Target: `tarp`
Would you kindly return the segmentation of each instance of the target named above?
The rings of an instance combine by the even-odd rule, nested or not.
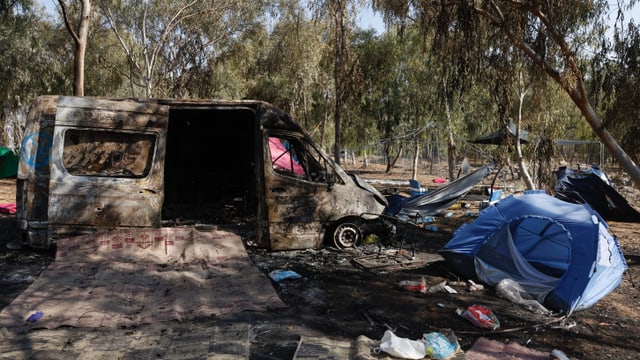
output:
[[[18,158],[14,152],[10,149],[5,147],[0,147],[0,178],[5,178],[14,177],[17,175],[18,163]]]
[[[56,260],[17,298],[0,312],[0,327],[17,333],[34,328],[55,328],[61,326],[88,327],[129,327],[147,323],[176,320],[180,321],[246,311],[265,311],[286,306],[278,296],[268,278],[252,264],[240,236],[224,231],[199,231],[187,227],[179,228],[142,229],[116,231],[98,234],[92,234],[57,240]],[[32,323],[25,321],[30,315],[41,311],[43,317]]]
[[[454,234],[451,240],[439,252],[452,267],[462,276],[494,286],[504,279],[511,279],[517,282],[527,293],[547,307],[567,314],[590,307],[618,286],[627,267],[617,239],[608,232],[608,224],[588,205],[568,203],[540,191],[528,191],[522,196],[512,195],[483,210],[473,222],[461,226]]]
[[[515,139],[516,133],[516,127],[514,123],[510,122],[508,126],[508,131],[503,128],[490,134],[477,138],[471,142],[473,143],[478,144],[489,144],[498,145],[505,144],[508,137]],[[524,144],[528,143],[528,133],[525,129],[520,129],[520,143]]]
[[[587,169],[572,169],[565,167],[561,167],[555,172],[557,180],[555,191],[555,196],[558,198],[568,202],[580,204],[588,204],[602,216],[606,220],[610,221],[631,222],[640,222],[640,212],[634,209],[622,195],[615,190],[607,176],[601,170],[596,167],[592,167]]]
[[[385,215],[398,216],[406,215],[411,217],[435,215],[443,211],[451,206],[463,196],[475,185],[486,176],[490,174],[494,164],[489,164],[479,168],[465,176],[457,179],[437,189],[430,191],[425,194],[410,198],[406,198],[396,195],[388,197],[389,204],[385,210]]]

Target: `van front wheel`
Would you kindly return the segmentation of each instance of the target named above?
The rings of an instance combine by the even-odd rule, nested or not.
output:
[[[362,237],[362,233],[356,223],[345,222],[336,226],[333,235],[334,244],[337,248],[341,249],[355,247],[361,243]]]

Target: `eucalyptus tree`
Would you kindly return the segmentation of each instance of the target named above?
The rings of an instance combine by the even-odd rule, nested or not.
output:
[[[132,92],[131,84],[128,81],[127,60],[122,51],[118,40],[111,29],[100,26],[100,23],[94,22],[91,26],[89,32],[85,60],[85,75],[84,88],[86,96],[101,96],[124,97],[130,96]]]
[[[70,58],[65,47],[64,39],[56,29],[48,15],[30,0],[22,1],[0,1],[0,58],[0,100],[5,109],[14,109],[20,106],[28,106],[35,96],[50,93],[63,93],[65,88],[69,86],[66,68]]]
[[[262,99],[270,102],[285,110],[301,121],[306,128],[314,130],[322,119],[313,118],[314,92],[325,90],[328,86],[322,65],[323,56],[327,49],[327,45],[323,38],[320,26],[309,18],[306,13],[305,8],[296,1],[282,2],[278,10],[279,15],[275,20],[267,41],[263,42],[261,48],[252,50],[254,60],[247,76],[253,80],[248,96]]]
[[[640,133],[640,110],[638,106],[640,102],[640,27],[632,22],[625,26],[622,16],[616,23],[612,44],[606,44],[602,53],[595,57],[592,66],[592,91],[597,97],[597,105],[604,113],[604,126],[620,139],[620,143],[636,161],[640,161],[640,137],[636,134]]]
[[[88,39],[89,30],[89,26],[91,22],[92,6],[91,0],[81,0],[66,2],[63,0],[58,0],[63,20],[66,28],[73,40],[75,45],[74,49],[73,74],[73,93],[77,96],[84,96],[85,64],[85,57]],[[73,25],[69,13],[70,7],[73,7],[77,24]]]
[[[640,188],[640,169],[620,146],[606,128],[590,102],[579,57],[587,43],[589,32],[595,29],[597,34],[602,34],[604,17],[609,7],[608,0],[597,0],[574,2],[558,0],[553,1],[541,0],[490,0],[476,1],[466,0],[448,1],[381,0],[373,2],[377,7],[384,10],[388,16],[406,19],[412,16],[427,31],[434,31],[450,40],[452,35],[458,36],[469,46],[461,48],[464,54],[473,55],[490,46],[496,46],[508,39],[511,44],[510,48],[504,48],[506,57],[518,50],[528,58],[532,72],[542,72],[559,84],[572,100],[594,132],[609,149],[633,180],[636,186]],[[634,5],[636,0],[624,1],[620,0],[619,4]]]
[[[416,179],[420,166],[419,162],[421,150],[420,145],[426,141],[428,132],[435,128],[438,122],[436,121],[442,113],[438,100],[441,93],[440,88],[431,85],[439,82],[441,74],[435,60],[426,50],[430,39],[426,38],[414,27],[409,27],[399,34],[399,45],[401,53],[400,70],[403,74],[404,83],[402,85],[403,111],[406,115],[406,120],[413,146],[412,178]]]
[[[191,96],[188,88],[174,86],[189,83],[183,80],[185,76],[191,76],[193,69],[211,66],[218,55],[245,32],[251,30],[263,14],[267,2],[261,1],[238,1],[232,0],[210,1],[188,0],[171,1],[167,0],[148,1],[140,0],[96,0],[106,25],[113,31],[128,62],[128,78],[132,86],[134,97],[141,89],[144,96]]]
[[[349,47],[351,34],[355,26],[354,21],[357,5],[363,2],[360,0],[310,0],[309,3],[317,18],[328,22],[331,35],[331,44],[333,48],[334,102],[335,100],[334,115],[334,158],[338,165],[341,161],[342,145],[341,137],[343,121],[342,117],[343,105],[346,96],[348,96],[346,89],[349,85],[348,80],[352,74],[355,62],[352,57],[352,53]]]
[[[383,151],[386,164],[386,172],[390,172],[393,168],[395,162],[403,151],[404,139],[401,128],[402,122],[402,112],[401,75],[399,70],[400,58],[400,49],[397,45],[397,38],[394,33],[386,32],[382,37],[375,37],[370,33],[364,34],[365,38],[358,42],[356,50],[360,60],[360,67],[362,74],[362,85],[359,92],[360,113],[368,115],[367,128],[359,126],[360,135],[364,135],[368,126],[374,126]]]

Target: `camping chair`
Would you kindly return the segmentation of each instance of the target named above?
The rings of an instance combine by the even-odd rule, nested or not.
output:
[[[410,188],[410,193],[411,197],[414,197],[425,194],[429,191],[426,189],[421,187],[420,182],[415,179],[411,179],[409,180]]]

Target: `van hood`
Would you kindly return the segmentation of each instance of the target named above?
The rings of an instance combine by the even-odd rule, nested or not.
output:
[[[387,200],[379,191],[356,174],[348,174],[355,182],[357,186],[371,193],[378,202],[386,207],[388,204]]]

